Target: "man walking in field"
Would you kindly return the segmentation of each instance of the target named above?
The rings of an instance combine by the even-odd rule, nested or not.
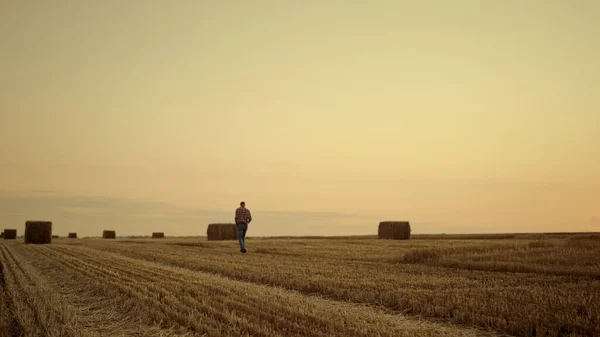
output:
[[[250,210],[245,207],[245,203],[246,202],[242,201],[239,208],[236,209],[235,216],[235,222],[237,229],[237,235],[240,247],[240,251],[242,254],[246,253],[245,244],[245,239],[248,225],[252,220]]]

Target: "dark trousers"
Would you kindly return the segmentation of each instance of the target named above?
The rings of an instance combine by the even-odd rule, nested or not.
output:
[[[240,247],[240,251],[245,251],[245,239],[248,226],[247,224],[238,224],[236,225],[237,229],[237,236]]]

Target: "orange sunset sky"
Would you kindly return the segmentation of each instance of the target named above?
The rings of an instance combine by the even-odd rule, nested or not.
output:
[[[239,201],[245,200],[255,219],[247,235],[316,235],[375,234],[380,220],[410,220],[415,233],[600,231],[600,2],[547,0],[509,1],[462,0],[378,1],[122,1],[18,1],[0,0],[0,227],[22,229],[26,220],[52,220],[55,234],[99,235],[103,229],[116,229],[118,235],[147,235],[156,230],[171,235],[203,235],[210,222],[231,222]]]

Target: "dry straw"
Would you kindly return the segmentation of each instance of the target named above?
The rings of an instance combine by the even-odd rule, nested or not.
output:
[[[77,233],[69,233],[68,236],[68,238],[77,238]]]
[[[164,238],[165,236],[163,232],[156,232],[152,233],[152,239]]]
[[[17,237],[17,230],[15,229],[5,229],[4,232],[4,239],[7,240],[15,240]]]
[[[379,223],[378,234],[379,239],[404,240],[410,239],[411,232],[411,228],[409,222],[405,221],[385,221]]]
[[[116,232],[113,230],[104,230],[103,233],[102,238],[105,239],[116,239]]]
[[[25,231],[24,242],[27,244],[50,244],[53,238],[52,233],[52,222],[46,221],[27,221],[25,225]]]
[[[235,224],[227,223],[221,223],[217,224],[209,224],[207,230],[207,239],[212,241],[213,240],[237,240],[237,230]]]

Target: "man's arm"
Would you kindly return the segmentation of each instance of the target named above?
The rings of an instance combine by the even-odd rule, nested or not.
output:
[[[248,220],[247,220],[249,224],[252,220],[252,217],[250,211],[251,210],[247,210],[248,214]]]

